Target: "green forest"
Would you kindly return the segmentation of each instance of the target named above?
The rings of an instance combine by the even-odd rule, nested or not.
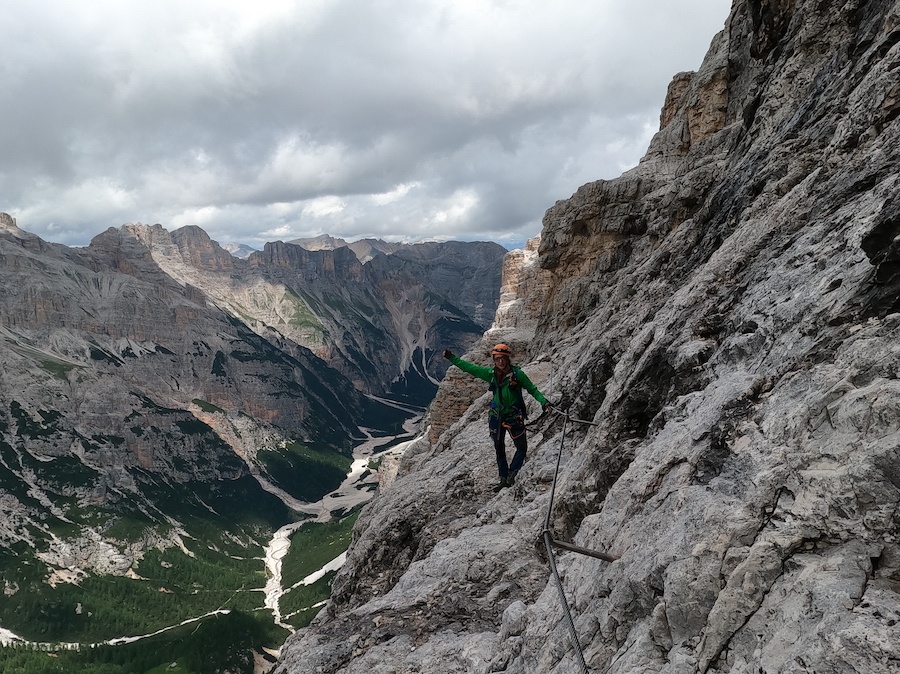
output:
[[[129,469],[130,488],[94,503],[90,498],[99,474],[72,456],[39,457],[18,440],[15,445],[0,440],[0,490],[12,494],[35,513],[18,532],[22,539],[0,546],[0,624],[25,642],[0,648],[0,674],[41,673],[133,674],[253,672],[254,662],[279,649],[288,635],[265,606],[265,589],[268,578],[264,557],[273,532],[298,518],[279,497],[264,489],[233,452],[222,452],[217,437],[197,421],[178,417],[174,423],[197,442],[197,465],[215,460],[220,479],[177,481],[137,466]],[[334,570],[305,586],[301,581],[347,550],[358,512],[349,512],[328,523],[307,522],[292,535],[290,550],[282,562],[282,594],[279,607],[284,624],[299,628],[308,625],[330,594]],[[260,450],[257,465],[273,482],[302,500],[315,501],[341,485],[352,459],[321,446],[292,441],[278,450]],[[15,406],[11,413],[18,425],[16,438],[39,436],[46,442],[68,443],[50,413],[39,412],[40,420]],[[120,552],[124,564],[113,573],[96,570],[77,555],[98,559],[106,549]],[[91,451],[121,445],[121,437],[90,437]],[[40,480],[45,498],[37,500],[22,475]],[[66,562],[70,542],[76,549],[75,563]],[[174,469],[191,473],[176,455]],[[132,432],[148,433],[154,427],[134,426]]]
[[[173,674],[253,673],[253,657],[268,657],[263,649],[277,650],[289,633],[273,624],[271,612],[263,607],[266,574],[259,547],[252,553],[236,545],[228,555],[189,539],[188,555],[176,548],[149,551],[136,569],[140,579],[90,576],[78,584],[47,585],[36,565],[10,552],[0,554],[0,576],[18,578],[19,587],[30,582],[27,592],[15,592],[2,603],[3,626],[36,641],[52,642],[41,646],[25,645],[0,648],[0,672],[22,674]],[[293,534],[289,552],[283,560],[282,585],[288,589],[346,551],[358,511],[328,523],[309,522]],[[298,628],[307,625],[319,610],[314,607],[328,598],[335,572],[329,572],[316,582],[298,586],[283,595],[279,606],[288,623]],[[127,644],[90,646],[112,637],[146,634],[216,610],[229,610]],[[62,642],[81,642],[79,650],[66,650]]]
[[[273,625],[270,614],[233,611],[227,614],[211,617],[195,624],[184,625],[161,634],[128,644],[108,646],[83,647],[78,650],[44,650],[31,646],[0,648],[0,672],[7,674],[161,674],[220,674],[227,671],[233,674],[252,674],[254,670],[254,653],[261,653],[263,648],[278,648],[287,634]]]
[[[287,589],[280,602],[281,614],[286,617],[285,622],[296,628],[307,627],[318,611],[311,608],[329,597],[335,572],[330,572],[312,584],[293,587],[309,575],[315,572],[347,550],[351,541],[352,528],[358,517],[358,510],[340,519],[325,523],[311,522],[302,527],[292,536],[290,549],[282,561],[282,586]]]

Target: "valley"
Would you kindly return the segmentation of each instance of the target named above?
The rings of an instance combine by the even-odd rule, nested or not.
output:
[[[0,663],[12,655],[2,649],[17,652],[24,672],[30,667],[44,672],[48,655],[84,672],[107,670],[92,668],[92,653],[102,652],[103,648],[148,643],[156,653],[169,635],[180,635],[179,629],[193,624],[198,630],[201,623],[228,615],[235,611],[258,615],[257,620],[271,621],[275,627],[266,639],[255,644],[258,670],[264,670],[273,664],[285,636],[309,622],[330,594],[330,581],[345,559],[345,551],[350,541],[350,530],[360,507],[374,496],[379,480],[377,466],[393,459],[402,453],[415,433],[422,412],[402,405],[409,417],[403,425],[403,431],[395,435],[376,434],[376,429],[363,429],[367,439],[353,449],[353,460],[343,481],[334,489],[315,502],[304,504],[298,515],[307,517],[288,523],[276,530],[262,552],[266,580],[264,587],[248,588],[250,597],[258,595],[256,605],[232,601],[244,588],[240,588],[218,608],[144,633],[110,637],[88,642],[31,640],[0,626]],[[147,583],[150,579],[139,575],[143,569],[139,566],[129,579],[136,583]],[[176,590],[160,587],[158,592],[171,595]],[[258,572],[254,570],[247,578],[259,578]],[[290,606],[289,612],[282,611],[282,605]]]
[[[278,241],[245,259],[234,258],[196,227],[169,232],[160,226],[128,225],[102,233],[83,249],[51,244],[19,228],[11,216],[0,213],[0,562],[1,671],[143,673],[177,661],[184,672],[264,670],[289,633],[309,623],[326,597],[360,508],[374,493],[393,446],[408,439],[447,368],[435,350],[444,343],[464,350],[486,327],[479,322],[496,307],[503,249],[495,244],[399,245],[362,263],[349,248],[315,251]]]

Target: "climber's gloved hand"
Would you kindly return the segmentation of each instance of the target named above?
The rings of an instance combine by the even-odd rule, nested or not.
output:
[[[542,411],[545,412],[549,410],[553,410],[554,409],[552,404],[548,401],[542,405]]]
[[[442,354],[445,359],[449,359],[454,355],[452,351],[449,349],[444,349],[442,353]]]

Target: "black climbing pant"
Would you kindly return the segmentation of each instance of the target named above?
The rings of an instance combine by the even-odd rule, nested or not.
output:
[[[495,447],[499,475],[501,479],[505,479],[510,473],[517,473],[525,462],[527,450],[527,440],[524,417],[518,416],[501,420],[498,416],[489,415],[489,431]],[[512,439],[516,450],[511,463],[507,461],[505,446],[505,438],[507,431]]]

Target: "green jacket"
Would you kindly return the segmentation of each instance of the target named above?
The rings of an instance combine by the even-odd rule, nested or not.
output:
[[[527,391],[543,406],[548,403],[544,396],[521,369],[516,366],[512,366],[512,372],[503,378],[501,382],[496,381],[495,368],[490,366],[482,366],[466,361],[453,354],[449,359],[451,363],[471,375],[489,383],[493,392],[493,400],[491,404],[491,414],[496,415],[503,419],[519,415],[526,416],[525,404],[522,394],[522,389]]]

